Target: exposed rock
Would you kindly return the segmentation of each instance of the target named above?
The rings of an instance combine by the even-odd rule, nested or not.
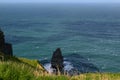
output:
[[[1,30],[0,28],[0,52],[4,52],[5,45],[4,34]]]
[[[8,43],[5,43],[5,47],[4,54],[5,52],[7,56],[8,55],[12,56],[13,55],[12,44]]]
[[[60,49],[61,48],[57,48],[55,52],[53,54],[51,61],[51,68],[53,68],[55,70],[54,73],[59,73],[57,72],[63,73],[63,69],[64,67],[63,62],[63,58],[62,53]]]
[[[5,43],[4,34],[0,28],[0,52],[4,53],[6,55],[12,56],[13,54],[12,49],[12,45],[9,43]]]

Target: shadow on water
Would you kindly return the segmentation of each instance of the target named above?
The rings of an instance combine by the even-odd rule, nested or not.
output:
[[[66,56],[64,57],[66,57],[65,61],[67,61],[71,62],[72,66],[73,64],[73,69],[71,70],[76,70],[80,72],[80,73],[84,73],[95,72],[99,72],[99,69],[93,64],[89,61],[90,60],[78,54],[71,54]]]

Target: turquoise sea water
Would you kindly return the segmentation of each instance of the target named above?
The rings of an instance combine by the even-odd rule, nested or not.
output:
[[[0,27],[5,33],[7,43],[8,42],[12,43],[13,47],[14,55],[27,58],[34,59],[45,60],[49,61],[51,58],[53,52],[56,48],[60,47],[65,58],[71,60],[69,59],[73,59],[70,62],[71,65],[78,64],[79,66],[79,60],[78,56],[77,58],[72,56],[73,54],[82,56],[99,68],[101,71],[106,72],[120,72],[120,19],[120,5],[118,4],[1,4],[0,7]]]

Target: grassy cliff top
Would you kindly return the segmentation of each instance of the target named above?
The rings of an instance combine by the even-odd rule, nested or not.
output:
[[[32,60],[24,58],[10,57],[7,56],[6,58],[9,58],[9,60],[6,59],[6,61],[0,61],[0,80],[120,80],[120,73],[93,73],[81,74],[76,76],[60,75],[55,75],[47,73],[47,72],[44,68],[39,62],[38,60]]]
[[[25,58],[20,58],[13,56],[4,55],[4,54],[0,52],[0,59],[1,57],[0,61],[1,59],[2,63],[11,62],[14,64],[14,63],[18,63],[18,66],[20,64],[24,64],[33,68],[37,69],[41,71],[46,71],[44,67],[42,66],[38,60],[34,60]]]

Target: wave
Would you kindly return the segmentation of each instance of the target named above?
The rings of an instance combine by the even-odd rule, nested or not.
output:
[[[69,72],[70,71],[74,68],[72,64],[70,64],[72,63],[68,61],[64,61],[64,71]],[[44,67],[49,73],[53,73],[54,69],[52,68],[51,67],[51,63],[46,63],[45,65],[44,63]]]

